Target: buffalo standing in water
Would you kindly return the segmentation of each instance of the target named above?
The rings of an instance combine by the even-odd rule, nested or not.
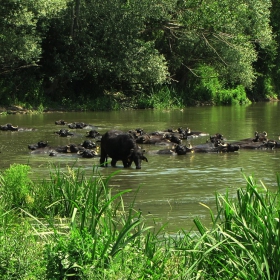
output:
[[[144,160],[148,162],[147,158],[143,154],[145,151],[138,147],[133,137],[130,133],[126,133],[118,130],[110,130],[103,135],[101,139],[101,155],[100,162],[101,166],[107,166],[107,162],[108,156],[112,158],[111,166],[115,167],[118,160],[122,161],[124,167],[130,167],[133,161],[135,164],[137,169],[141,169],[141,161]]]

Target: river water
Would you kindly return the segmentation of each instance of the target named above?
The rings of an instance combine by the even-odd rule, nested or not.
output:
[[[149,163],[142,162],[142,169],[136,170],[133,164],[131,168],[123,169],[121,162],[117,162],[117,168],[108,167],[98,170],[102,175],[106,176],[118,170],[117,174],[110,180],[110,184],[116,192],[128,189],[137,190],[141,186],[136,199],[135,208],[140,209],[147,219],[148,225],[152,220],[158,227],[166,223],[166,230],[174,232],[180,229],[188,230],[192,228],[194,218],[199,217],[206,225],[210,225],[210,219],[209,210],[200,204],[204,203],[215,212],[215,191],[224,194],[227,190],[233,198],[238,188],[247,186],[244,176],[253,175],[258,182],[262,181],[268,189],[276,190],[276,175],[280,170],[280,150],[241,150],[237,152],[225,154],[203,153],[193,153],[182,156],[150,154],[154,150],[165,149],[165,147],[152,145],[143,145]],[[36,179],[47,178],[49,173],[49,163],[58,164],[64,169],[67,165],[73,165],[84,168],[88,175],[92,174],[93,167],[99,164],[99,158],[85,159],[70,155],[49,158],[48,154],[38,155],[31,154],[27,146],[42,140],[48,141],[51,146],[65,145],[71,143],[80,143],[86,139],[86,130],[73,130],[78,134],[70,138],[59,137],[55,132],[64,127],[55,125],[55,121],[62,119],[68,122],[84,122],[95,126],[101,134],[112,128],[120,129],[126,131],[140,127],[147,132],[181,127],[204,132],[212,135],[218,132],[224,135],[228,142],[253,137],[255,131],[267,131],[269,139],[279,140],[280,128],[278,121],[280,117],[280,102],[272,103],[259,103],[246,106],[218,107],[192,107],[181,110],[170,110],[163,111],[149,110],[102,112],[77,112],[49,113],[29,115],[0,115],[0,125],[11,123],[16,126],[36,129],[36,131],[25,131],[19,132],[0,131],[1,155],[0,168],[3,170],[13,163],[29,164],[32,168],[32,177]],[[190,140],[192,145],[206,143],[207,136]],[[134,191],[123,196],[125,203],[129,204],[134,199]]]

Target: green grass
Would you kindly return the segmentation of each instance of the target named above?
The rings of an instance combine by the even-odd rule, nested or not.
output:
[[[181,108],[185,107],[186,104],[184,104],[183,99],[174,88],[166,86],[161,87],[153,89],[150,90],[149,94],[140,94],[137,98],[137,108],[141,108],[162,109],[170,109]]]
[[[29,179],[30,168],[26,165],[13,165],[2,173],[0,183],[1,196],[0,201],[0,267],[1,279],[276,279],[280,278],[279,259],[280,255],[279,192],[271,193],[262,183],[258,184],[251,176],[245,178],[246,186],[237,190],[236,197],[232,198],[229,194],[215,194],[217,210],[209,210],[213,226],[209,229],[198,219],[194,220],[195,231],[189,232],[182,230],[175,235],[169,235],[163,227],[159,230],[145,225],[145,219],[140,212],[134,209],[134,201],[128,206],[121,197],[132,190],[117,192],[109,187],[111,176],[119,176],[116,172],[105,178],[99,174],[98,167],[94,167],[91,176],[86,176],[83,170],[74,166],[70,167],[64,171],[58,167],[51,166],[49,178],[35,183]],[[280,176],[277,180],[278,190],[280,186]]]

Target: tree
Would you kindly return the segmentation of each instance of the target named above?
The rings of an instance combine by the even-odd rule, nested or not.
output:
[[[40,68],[40,61],[42,54],[42,48],[41,43],[45,32],[48,27],[48,20],[53,17],[56,17],[62,10],[66,8],[67,0],[54,0],[50,1],[38,0],[23,0],[19,1],[15,0],[2,0],[0,10],[0,83],[1,87],[0,96],[1,103],[13,103],[17,97],[22,100],[30,98],[34,100],[39,91],[41,85]]]
[[[256,72],[254,71],[253,64],[256,60],[258,55],[257,44],[259,49],[263,49],[272,44],[272,34],[271,27],[269,23],[271,1],[255,0],[230,0],[222,1],[200,0],[192,0],[188,1],[179,1],[173,18],[165,29],[165,43],[169,42],[169,49],[164,44],[162,50],[169,59],[170,73],[183,85],[188,85],[192,81],[196,81],[200,78],[196,70],[203,64],[210,66],[214,69],[227,86],[233,86],[239,84],[244,85],[244,87],[251,88],[256,78]]]
[[[108,90],[134,93],[139,90],[147,92],[153,87],[171,82],[180,86],[184,91],[193,92],[206,86],[205,80],[215,79],[208,88],[213,92],[208,96],[213,96],[226,89],[234,89],[239,85],[250,90],[261,73],[272,67],[275,50],[270,23],[271,0],[227,0],[223,1],[203,0],[114,0],[54,0],[50,1],[40,0],[3,0],[0,9],[0,75],[2,97],[4,92],[15,92],[26,85],[26,80],[37,88],[44,89],[44,96],[52,100],[58,97],[73,98],[84,95],[94,96]],[[267,68],[263,67],[261,58],[268,54],[272,57]],[[272,18],[276,29],[276,13]],[[32,86],[29,92],[35,92]],[[279,2],[273,0],[274,5]],[[261,85],[259,79],[257,85]],[[218,89],[213,85],[219,85]]]
[[[2,0],[0,10],[0,72],[1,74],[22,68],[37,66],[41,55],[41,44],[42,34],[38,30],[38,24],[41,19],[51,15],[53,16],[59,12],[62,9],[66,7],[66,1],[62,0],[54,0],[50,3],[43,0],[36,1],[28,0],[19,1],[13,0]]]
[[[59,22],[53,22],[52,27],[43,43],[48,52],[45,53],[43,57],[44,64],[48,63],[48,70],[53,69],[47,78],[51,83],[50,88],[55,84],[63,85],[72,89],[83,80],[83,87],[87,87],[88,84],[96,88],[122,90],[132,90],[141,89],[146,86],[164,83],[168,75],[167,63],[165,58],[154,46],[155,39],[147,40],[143,40],[142,34],[145,27],[145,23],[155,9],[155,7],[151,1],[125,1],[121,0],[113,1],[73,1],[68,13],[64,13],[64,19]],[[50,50],[51,45],[57,47]],[[161,1],[157,1],[159,6]],[[68,14],[72,14],[71,19]],[[82,88],[78,87],[80,92]]]

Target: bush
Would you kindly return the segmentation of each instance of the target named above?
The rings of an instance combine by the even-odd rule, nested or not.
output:
[[[245,88],[241,85],[240,85],[235,88],[229,89],[223,89],[218,93],[217,94],[214,100],[216,104],[232,105],[236,105],[247,104],[251,103],[247,97],[246,94]]]
[[[28,176],[31,168],[27,165],[17,164],[13,164],[1,174],[0,181],[0,187],[2,195],[1,200],[4,211],[8,211],[14,208],[21,208],[30,209],[34,202],[33,184],[31,180]]]
[[[226,105],[245,104],[250,103],[245,90],[244,86],[240,85],[233,87],[226,87],[221,79],[220,80],[218,74],[212,67],[204,65],[200,65],[197,70],[198,72],[199,78],[196,79],[196,83],[194,85],[193,93],[194,99],[206,103],[218,105]]]
[[[18,224],[13,223],[8,225],[1,226],[0,231],[0,274],[2,280],[11,280],[26,279],[30,280],[45,279],[46,269],[46,263],[43,256],[43,242],[34,235],[34,229],[30,226],[28,222],[22,221]]]
[[[145,94],[140,94],[138,99],[137,100],[137,107],[140,108],[144,109],[148,108],[155,109],[165,109],[180,108],[184,107],[183,100],[178,94],[175,90],[175,89],[166,85],[165,86],[154,88],[149,93]]]

